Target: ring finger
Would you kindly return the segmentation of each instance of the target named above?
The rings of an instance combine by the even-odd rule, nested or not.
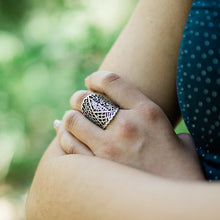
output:
[[[86,107],[86,110],[89,106],[89,110],[84,111],[84,115],[90,115],[86,118],[89,118],[93,123],[98,124],[98,126],[104,129],[108,126],[113,126],[116,117],[118,118],[117,114],[121,114],[122,111],[126,111],[127,110],[117,109],[117,107],[112,103],[107,103],[106,104],[104,100],[97,98],[91,97],[88,98],[92,102],[87,103],[85,103],[85,98],[89,96],[90,94],[94,94],[89,91],[85,90],[80,90],[73,94],[73,95],[70,100],[70,104],[73,109],[79,111],[83,114],[82,105],[83,102]],[[94,106],[93,104],[92,100],[93,101],[97,103]],[[103,109],[103,103],[105,103],[104,105],[106,108]],[[90,112],[94,113],[92,114],[92,118]],[[110,109],[109,105],[110,106],[112,107]],[[111,123],[110,124],[110,125],[107,124]],[[108,101],[107,99],[106,102]]]

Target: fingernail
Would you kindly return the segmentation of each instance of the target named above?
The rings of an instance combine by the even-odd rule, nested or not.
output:
[[[54,128],[57,129],[58,129],[59,125],[60,125],[60,121],[56,119],[54,122]]]

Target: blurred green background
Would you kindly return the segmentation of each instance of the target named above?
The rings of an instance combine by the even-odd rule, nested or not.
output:
[[[106,54],[124,26],[136,4],[137,0],[43,0],[0,0],[0,220],[24,220],[24,202],[37,165],[46,148],[55,135],[53,127],[53,120],[62,118],[64,111],[69,109],[69,98],[76,90],[84,88],[84,78],[97,69]],[[183,123],[177,128],[177,132],[185,132],[185,127]]]

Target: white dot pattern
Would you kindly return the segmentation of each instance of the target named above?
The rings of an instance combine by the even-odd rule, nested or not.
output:
[[[207,180],[220,180],[220,0],[194,0],[184,31],[178,59],[177,74],[177,91],[180,108],[184,120],[195,142],[197,151],[201,160]]]

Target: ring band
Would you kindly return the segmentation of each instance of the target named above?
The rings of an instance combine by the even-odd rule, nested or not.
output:
[[[118,111],[119,109],[119,107],[115,105],[106,99],[102,96],[98,94],[91,93],[90,95],[89,95],[85,98],[84,99],[81,106],[83,114],[83,115],[87,118],[92,122],[100,127],[100,128],[105,129],[114,117]]]

